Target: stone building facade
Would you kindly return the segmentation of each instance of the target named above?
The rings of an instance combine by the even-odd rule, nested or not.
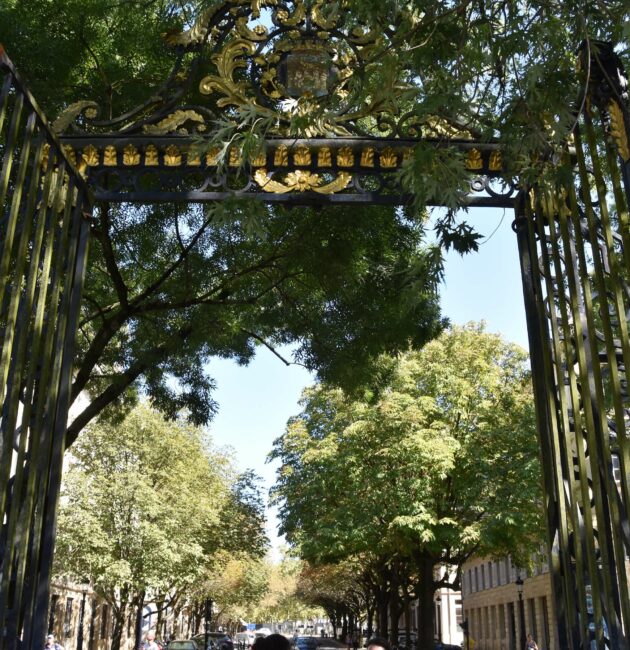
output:
[[[463,618],[468,621],[469,636],[474,640],[474,650],[520,650],[521,628],[521,613],[516,581],[520,575],[524,582],[522,594],[523,602],[523,632],[533,636],[541,650],[559,650],[553,608],[551,579],[544,555],[540,554],[533,559],[533,569],[528,573],[513,565],[509,557],[496,560],[485,558],[474,558],[464,565],[462,575]]]

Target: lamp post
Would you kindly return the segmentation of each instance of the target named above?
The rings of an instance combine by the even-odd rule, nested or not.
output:
[[[525,616],[524,609],[523,590],[524,582],[519,573],[515,582],[517,589],[518,593],[519,609],[519,628],[520,650],[524,650],[526,642],[525,627]]]
[[[212,600],[208,598],[205,602],[205,621],[204,634],[205,650],[208,650],[209,646],[209,641],[210,629],[212,613]]]
[[[84,585],[82,592],[82,599],[80,608],[79,619],[79,626],[77,638],[77,650],[83,650],[84,634],[84,623],[85,615],[86,599],[88,590],[88,586]]]

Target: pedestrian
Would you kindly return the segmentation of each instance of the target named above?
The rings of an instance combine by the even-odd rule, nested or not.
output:
[[[391,650],[391,646],[388,640],[382,637],[377,637],[375,636],[370,639],[367,644],[367,650]]]
[[[525,645],[526,650],[539,650],[539,649],[537,644],[530,633],[529,635],[528,633],[526,643],[526,647]]]
[[[49,634],[46,638],[45,650],[64,650],[62,646],[55,641],[55,638],[53,634]]]
[[[149,630],[146,635],[145,642],[141,645],[142,650],[160,650],[159,645],[155,642],[156,634],[154,630]]]
[[[352,641],[352,646],[353,650],[358,650],[359,646],[359,642],[358,635],[356,632],[353,634]]]

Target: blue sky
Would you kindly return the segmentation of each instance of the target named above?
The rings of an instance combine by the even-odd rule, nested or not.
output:
[[[288,418],[300,411],[298,402],[302,389],[314,381],[308,372],[299,366],[287,367],[267,350],[262,349],[249,366],[241,367],[228,360],[216,360],[211,363],[209,370],[219,384],[215,396],[221,408],[210,429],[216,444],[233,448],[237,464],[242,469],[251,468],[261,475],[267,488],[273,484],[276,466],[264,463],[274,440],[282,434]],[[499,332],[507,339],[527,348],[527,339],[516,240],[511,228],[513,214],[511,210],[488,209],[474,209],[466,217],[486,239],[481,243],[479,252],[462,257],[455,253],[449,253],[446,261],[445,278],[441,293],[442,311],[453,323],[460,324],[473,320],[486,320],[488,331]],[[269,512],[269,532],[277,548],[274,512]]]

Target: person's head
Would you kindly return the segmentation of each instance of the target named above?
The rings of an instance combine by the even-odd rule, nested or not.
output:
[[[527,640],[528,642],[533,641],[533,638],[531,634],[527,634]]]
[[[253,650],[291,650],[291,644],[287,638],[280,634],[272,634],[265,637],[260,637],[256,639],[253,645]]]
[[[156,634],[154,630],[149,630],[146,635],[146,639],[151,642],[155,640],[156,636]]]
[[[391,646],[388,640],[382,637],[372,637],[367,644],[367,650],[391,650]]]
[[[53,634],[49,634],[46,638],[46,644],[50,646],[54,645],[55,641],[55,638]]]

